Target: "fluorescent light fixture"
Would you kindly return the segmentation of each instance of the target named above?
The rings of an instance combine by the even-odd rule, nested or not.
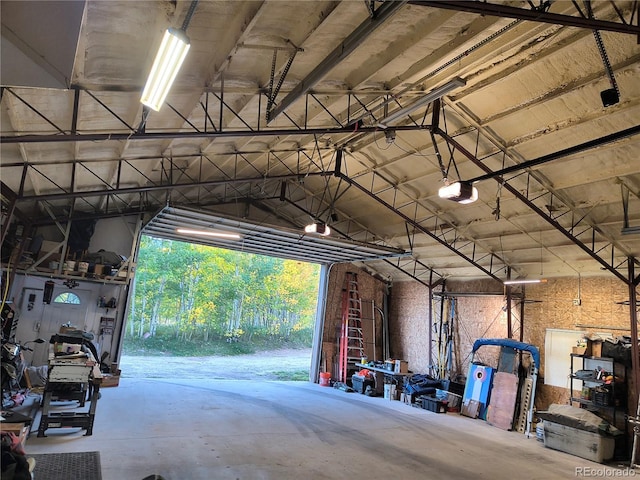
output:
[[[165,33],[161,44],[155,59],[140,101],[143,104],[156,111],[159,111],[184,60],[190,47],[189,39],[184,31],[172,28],[169,28]]]
[[[234,233],[222,232],[218,232],[202,230],[197,230],[181,228],[177,228],[176,232],[181,234],[190,235],[201,236],[216,237],[234,239],[239,239],[242,237],[238,234]]]
[[[326,236],[330,235],[331,231],[329,227],[325,223],[321,222],[316,222],[305,226],[305,233],[315,233],[319,235]]]
[[[462,204],[474,203],[478,198],[478,191],[470,182],[458,181],[441,187],[438,192],[440,198],[452,200]]]
[[[388,124],[398,119],[407,115],[420,107],[440,98],[449,93],[453,90],[462,86],[466,85],[466,80],[456,76],[455,78],[427,93],[423,96],[413,103],[405,107],[395,111],[379,121],[378,126],[381,128],[387,128]]]
[[[511,285],[528,284],[545,283],[548,281],[545,279],[517,279],[515,280],[507,280],[503,281],[504,286],[505,285]]]

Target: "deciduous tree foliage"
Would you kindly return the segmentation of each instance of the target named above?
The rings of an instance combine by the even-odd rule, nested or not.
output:
[[[227,250],[143,236],[137,264],[132,305],[130,311],[128,335],[132,337],[152,336],[157,334],[159,325],[179,338],[191,340],[197,339],[226,338],[230,341],[240,339],[251,340],[254,335],[287,338],[294,333],[307,330],[311,332],[314,324],[319,280],[319,265]]]

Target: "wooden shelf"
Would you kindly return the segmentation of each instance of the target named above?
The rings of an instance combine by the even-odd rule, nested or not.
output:
[[[97,275],[89,273],[79,272],[56,273],[55,270],[43,267],[38,267],[34,269],[26,269],[22,268],[15,269],[12,266],[12,270],[17,273],[31,275],[60,279],[70,279],[94,282],[103,283],[109,283],[123,285],[128,283],[129,275],[125,277],[106,275]],[[2,268],[6,270],[7,269],[7,265],[3,263]]]
[[[593,360],[602,361],[612,363],[614,362],[614,359],[610,357],[600,357],[588,356],[580,354],[575,354],[571,353],[570,356],[575,358],[579,358]]]
[[[612,409],[619,408],[614,405],[605,405],[595,404],[592,400],[588,400],[578,397],[571,397],[570,401],[579,403],[587,407],[591,407],[594,409]]]

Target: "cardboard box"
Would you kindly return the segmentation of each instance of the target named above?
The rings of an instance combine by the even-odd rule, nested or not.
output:
[[[51,252],[55,252],[47,257],[47,261],[59,261],[61,257],[61,247],[60,242],[55,242],[51,241],[43,240],[40,250],[38,253],[38,261],[44,257]]]
[[[608,436],[604,436],[597,433],[590,432],[544,420],[544,446],[590,460],[594,462],[603,463],[613,458],[615,447],[615,438]]]
[[[101,385],[100,383],[101,388],[112,387],[117,387],[119,384],[121,370],[118,369],[115,374],[102,374],[102,380]]]
[[[602,343],[603,343],[601,339],[593,340],[588,339],[586,349],[585,356],[598,357],[602,357]]]
[[[572,353],[578,355],[585,355],[587,348],[586,346],[575,346],[573,347],[572,348]]]
[[[403,360],[396,360],[394,366],[394,372],[397,373],[408,373],[408,362]]]

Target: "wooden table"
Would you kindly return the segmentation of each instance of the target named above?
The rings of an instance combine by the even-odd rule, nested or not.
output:
[[[10,410],[8,411],[2,411],[2,419],[0,422],[0,434],[12,433],[17,436],[23,447],[26,439],[30,431],[32,422],[32,418]]]
[[[49,361],[49,374],[43,397],[41,418],[38,430],[38,437],[44,437],[46,429],[72,427],[86,429],[85,435],[90,436],[92,432],[102,376],[96,361],[89,351],[83,356],[71,356],[63,357],[50,354]],[[51,401],[62,400],[79,401],[79,408],[84,407],[87,399],[91,402],[88,411],[78,412],[51,412]]]

